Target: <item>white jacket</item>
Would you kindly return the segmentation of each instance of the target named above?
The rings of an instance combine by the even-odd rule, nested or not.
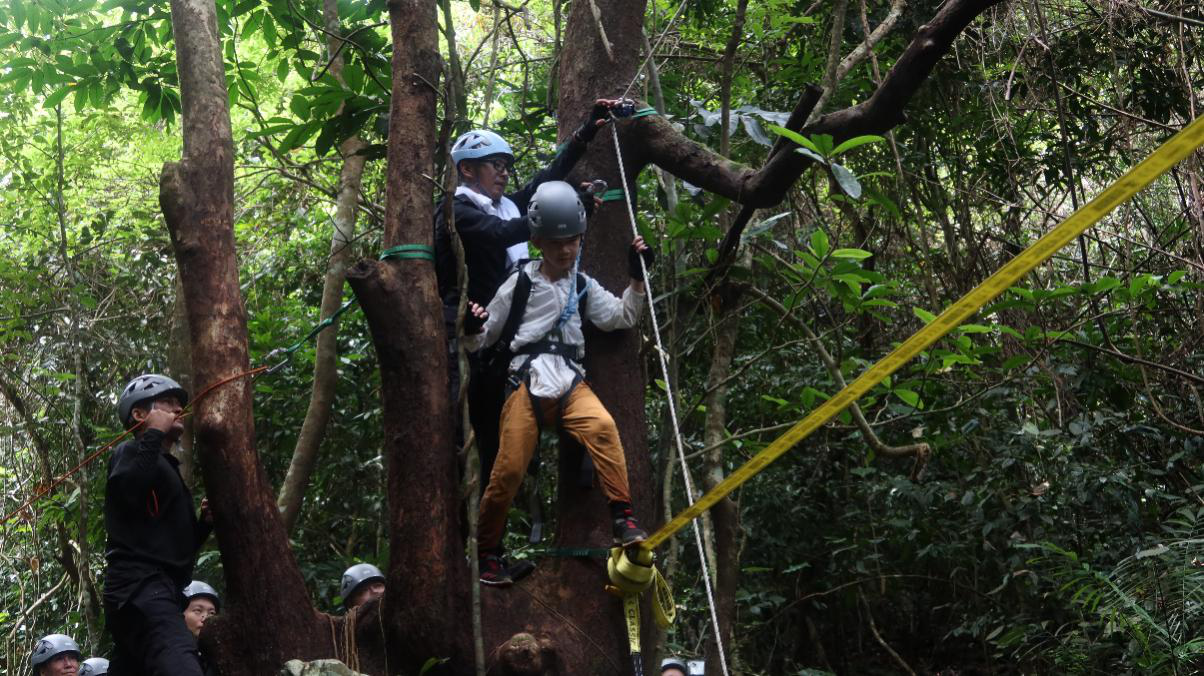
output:
[[[512,351],[543,339],[577,346],[578,360],[584,357],[584,341],[580,312],[574,313],[558,331],[553,329],[567,302],[572,282],[571,274],[553,283],[541,273],[541,260],[527,262],[524,268],[532,283],[525,311],[510,347]],[[602,330],[608,331],[633,327],[638,322],[646,294],[628,287],[619,299],[587,275],[584,275],[589,300],[584,303],[589,321]],[[531,394],[538,397],[557,398],[567,393],[578,375],[584,376],[575,363],[556,355],[542,354],[534,357],[530,364],[529,383]],[[508,316],[518,275],[513,273],[500,287],[488,307],[489,316],[481,333],[465,336],[466,349],[475,350],[491,345],[500,339],[503,326]],[[531,356],[516,355],[509,366],[513,373]]]

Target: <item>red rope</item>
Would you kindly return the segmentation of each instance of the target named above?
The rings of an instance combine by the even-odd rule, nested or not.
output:
[[[144,420],[111,440],[99,449],[90,454],[81,462],[49,483],[36,489],[34,494],[17,508],[0,519],[0,524],[6,524],[15,516],[29,507],[35,501],[45,496],[72,476],[88,465],[128,436],[132,434],[145,424]],[[191,414],[190,408],[196,405],[214,390],[235,380],[255,376],[269,369],[269,366],[259,366],[239,373],[221,380],[203,389],[200,394],[189,403],[177,418],[181,418]]]

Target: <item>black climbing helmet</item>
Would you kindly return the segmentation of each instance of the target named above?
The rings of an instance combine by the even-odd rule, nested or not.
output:
[[[361,585],[373,581],[385,582],[385,575],[375,566],[368,563],[361,563],[352,566],[345,571],[342,577],[340,587],[340,594],[343,600],[344,606],[347,606],[351,598]]]
[[[131,427],[131,415],[133,408],[142,403],[147,402],[166,395],[175,395],[180,401],[181,405],[187,405],[189,397],[187,391],[175,381],[167,376],[156,374],[144,374],[135,378],[123,388],[118,403],[118,415],[121,422],[127,429]]]
[[[183,595],[187,604],[195,598],[200,597],[208,598],[214,605],[215,610],[220,610],[220,597],[214,588],[205,582],[197,580],[193,580],[190,584],[185,587],[183,591]]]
[[[36,645],[31,655],[31,665],[35,673],[44,664],[64,653],[73,653],[79,660],[82,656],[78,644],[69,636],[62,634],[51,634],[41,638]]]
[[[548,181],[539,185],[528,205],[528,215],[531,238],[563,239],[580,235],[586,231],[586,211],[576,189],[565,181]]]

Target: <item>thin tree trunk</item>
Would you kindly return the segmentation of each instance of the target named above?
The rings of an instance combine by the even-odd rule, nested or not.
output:
[[[88,542],[88,487],[86,481],[77,482],[79,511],[75,541],[78,549],[75,555],[79,597],[86,623],[89,643],[99,639],[100,627],[99,596],[96,591],[88,564],[90,548]],[[69,432],[77,463],[83,461],[86,451],[81,432],[81,417],[84,377],[80,340],[80,315],[82,308],[73,299],[68,301],[70,312],[68,351],[71,356],[73,376],[71,420]],[[80,276],[68,249],[66,224],[67,216],[65,196],[63,122],[61,106],[56,106],[56,162],[55,207],[60,237],[59,246],[61,259],[71,287],[80,285]]]
[[[222,674],[257,676],[276,672],[286,658],[320,656],[332,647],[307,594],[255,449],[251,383],[244,377],[219,387],[194,403],[196,438],[201,469],[213,512],[226,582],[223,613],[201,639]],[[194,375],[201,388],[235,376],[249,369],[246,316],[240,293],[233,233],[233,150],[222,56],[213,0],[171,0],[171,13],[182,99],[183,156],[179,163],[165,163],[160,180],[160,201],[176,255],[192,341]]]
[[[451,8],[451,0],[439,0],[444,18],[444,36],[448,48],[449,84],[451,92],[451,100],[455,103],[454,119],[457,133],[465,131],[469,121],[465,75],[459,53],[454,21]]]
[[[309,405],[277,503],[286,529],[290,531],[295,527],[331,414],[338,378],[338,328],[337,323],[320,333],[316,339],[314,373]],[[340,175],[329,260],[324,282],[319,314],[321,318],[331,317],[341,305],[346,272],[351,260],[351,246],[354,236],[360,187],[366,158],[358,152],[367,145],[357,136],[352,136],[341,143],[339,149],[343,164]],[[341,81],[344,64],[340,39],[331,37],[328,47],[331,62],[329,71],[335,79]],[[336,0],[324,0],[324,18],[327,31],[333,36],[340,34],[340,22]]]

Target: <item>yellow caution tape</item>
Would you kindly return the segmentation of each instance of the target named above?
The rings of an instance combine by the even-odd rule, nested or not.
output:
[[[909,361],[967,319],[1117,207],[1171,168],[1204,143],[1204,117],[1200,117],[1183,129],[1094,198],[950,306],[930,323],[903,342],[899,346],[732,473],[723,481],[669,521],[639,546],[645,549],[654,549],[831,419]]]

